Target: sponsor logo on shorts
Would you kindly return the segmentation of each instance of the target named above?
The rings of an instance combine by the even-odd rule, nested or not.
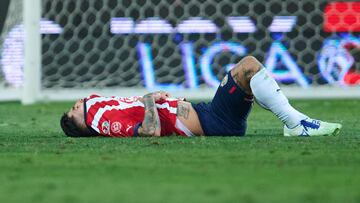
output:
[[[101,126],[102,130],[104,134],[109,134],[110,132],[110,125],[108,121],[104,121]]]
[[[225,84],[226,86],[226,84],[228,81],[228,75],[226,75],[223,79],[220,85],[222,88]]]
[[[229,94],[233,94],[235,92],[236,88],[235,84],[234,87],[233,85],[229,91]]]
[[[121,129],[122,126],[120,122],[113,122],[111,125],[111,131],[114,133],[119,133]]]

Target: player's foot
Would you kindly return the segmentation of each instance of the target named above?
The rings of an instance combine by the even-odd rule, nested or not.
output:
[[[338,135],[342,126],[341,124],[335,123],[331,123],[325,122],[318,120],[307,118],[308,119],[301,120],[300,124],[292,129],[288,128],[285,124],[284,129],[284,136],[323,136]]]

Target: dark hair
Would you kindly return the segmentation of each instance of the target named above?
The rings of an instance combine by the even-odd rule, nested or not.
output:
[[[87,129],[81,129],[76,123],[74,119],[69,117],[65,112],[61,118],[60,123],[62,129],[67,136],[72,137],[85,137],[94,136],[97,134],[93,132],[86,128]]]

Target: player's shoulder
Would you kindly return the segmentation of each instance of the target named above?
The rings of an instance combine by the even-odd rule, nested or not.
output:
[[[101,97],[100,95],[96,94],[90,94],[87,98],[87,99],[91,99]]]
[[[136,101],[140,99],[141,98],[143,97],[139,96],[132,96],[128,97],[116,96],[107,96],[95,94],[92,94],[88,96],[87,99],[101,98],[106,99],[110,99],[122,101]]]

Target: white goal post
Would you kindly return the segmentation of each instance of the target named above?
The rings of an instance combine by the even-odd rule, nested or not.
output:
[[[23,91],[22,100],[21,100],[23,104],[32,104],[40,99],[41,85],[41,35],[40,31],[41,9],[41,0],[23,0],[24,20],[24,70]]]
[[[253,55],[261,61],[281,85],[283,92],[290,98],[316,99],[321,98],[360,98],[360,29],[350,24],[344,29],[328,19],[335,16],[341,19],[343,14],[336,8],[348,6],[347,15],[358,15],[351,7],[360,6],[357,2],[314,1],[310,0],[284,2],[280,0],[269,1],[193,0],[182,2],[171,0],[95,0],[91,1],[51,0],[11,0],[7,16],[0,39],[0,101],[19,100],[24,104],[31,104],[40,101],[60,101],[73,100],[92,94],[127,96],[142,95],[148,92],[163,89],[168,91],[175,97],[185,97],[191,99],[211,99],[221,79],[243,56]]]

